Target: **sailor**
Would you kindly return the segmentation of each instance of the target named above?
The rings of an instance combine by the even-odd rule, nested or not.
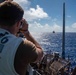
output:
[[[43,51],[41,47],[37,41],[35,40],[31,34],[28,29],[28,24],[26,20],[24,19],[23,18],[24,11],[23,10],[21,6],[15,2],[11,1],[5,1],[1,3],[0,4],[0,75],[26,75],[26,71],[29,64],[33,62],[36,63],[34,62],[39,62],[41,59],[43,55]],[[20,28],[20,25],[22,21],[23,23],[21,30],[21,31],[24,35],[26,39],[20,38],[22,37],[17,37],[16,35]]]

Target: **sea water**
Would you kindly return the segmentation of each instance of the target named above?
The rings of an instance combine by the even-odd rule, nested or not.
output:
[[[61,57],[62,51],[62,41],[63,37],[62,39],[62,33],[61,32],[59,33],[60,32],[55,33],[51,33],[47,32],[48,33],[38,33],[34,34],[35,39],[39,42],[42,47],[44,51],[50,51],[51,49],[51,52],[59,52],[59,53]],[[69,59],[71,62],[71,66],[74,67],[76,66],[76,33],[70,32],[71,33],[67,33],[69,32],[65,33],[65,58],[67,59],[69,55]]]

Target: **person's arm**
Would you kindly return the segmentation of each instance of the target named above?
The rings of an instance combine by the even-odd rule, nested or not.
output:
[[[36,47],[36,51],[38,55],[38,57],[36,61],[40,61],[43,55],[43,51],[40,45],[39,44],[34,38],[28,30],[28,24],[25,19],[21,20],[23,21],[22,29],[23,31],[22,32],[27,40],[31,41]]]
[[[43,51],[40,45],[39,44],[33,37],[30,33],[29,30],[26,34],[24,31],[24,37],[25,35],[26,39],[30,41],[34,44],[35,44],[36,48],[36,52],[38,53],[38,57],[36,61],[40,61],[43,55]]]

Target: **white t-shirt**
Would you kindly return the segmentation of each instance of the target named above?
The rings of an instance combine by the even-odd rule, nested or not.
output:
[[[5,30],[0,28],[0,75],[20,75],[17,73],[16,72],[14,68],[14,60],[16,52],[18,47],[22,41],[22,39],[17,37],[13,35],[9,32]]]

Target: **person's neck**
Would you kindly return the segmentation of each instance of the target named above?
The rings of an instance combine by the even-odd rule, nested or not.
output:
[[[15,35],[15,32],[13,30],[15,29],[12,27],[7,26],[9,27],[6,26],[0,26],[0,28],[4,29],[10,32],[10,33]]]

